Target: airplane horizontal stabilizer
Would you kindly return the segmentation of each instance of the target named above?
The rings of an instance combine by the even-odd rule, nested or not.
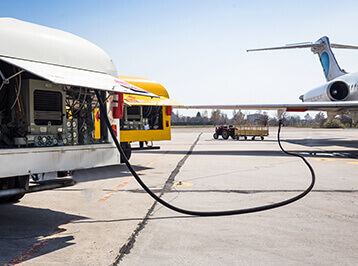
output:
[[[289,49],[308,48],[313,48],[311,47],[320,48],[324,46],[324,44],[314,43],[308,42],[304,42],[306,43],[288,44],[284,45],[286,46],[271,47],[263,48],[250,49],[246,50],[247,52],[260,51],[274,50]],[[331,48],[344,49],[358,49],[358,46],[350,45],[338,44],[332,43],[330,44]]]
[[[333,48],[344,49],[358,49],[358,46],[349,45],[335,44],[331,43],[331,47]]]
[[[316,48],[323,47],[324,45],[324,44],[306,43],[301,43],[299,44],[288,44],[284,46],[274,47],[262,48],[252,49],[248,49],[247,52],[258,51],[274,50],[287,49],[305,48],[307,48],[318,47]]]
[[[358,49],[358,46],[337,44],[331,44],[327,36],[323,36],[318,40],[314,43],[310,42],[288,44],[284,46],[263,48],[253,49],[248,49],[247,52],[258,51],[277,50],[286,49],[309,48],[314,54],[318,54],[325,76],[326,80],[329,81],[334,79],[340,76],[347,74],[347,72],[339,67],[338,63],[331,49],[331,48],[348,49]]]

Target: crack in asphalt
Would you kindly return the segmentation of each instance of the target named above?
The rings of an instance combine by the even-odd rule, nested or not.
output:
[[[145,227],[157,204],[157,201],[155,201],[148,211],[144,217],[125,244],[120,248],[119,252],[114,261],[112,265],[118,265],[124,257],[125,255],[129,254],[131,250],[134,246],[136,239],[139,234]],[[175,169],[171,173],[160,192],[159,197],[162,197],[166,192],[170,191],[175,179],[181,168],[185,163],[188,158],[192,153],[194,148],[197,144],[200,138],[203,133],[200,133],[197,138],[191,146],[190,148],[183,158],[179,161]]]

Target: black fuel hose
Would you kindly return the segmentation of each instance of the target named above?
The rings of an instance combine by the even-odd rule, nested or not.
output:
[[[125,155],[123,150],[120,145],[110,124],[104,104],[99,92],[96,89],[96,95],[100,105],[101,116],[104,120],[109,130],[113,140],[127,167],[133,176],[140,185],[152,198],[171,210],[181,213],[189,215],[200,216],[224,216],[250,213],[263,211],[280,207],[294,202],[302,198],[308,194],[312,189],[315,183],[315,175],[314,171],[312,167],[306,159],[301,155],[285,151],[281,145],[280,140],[280,133],[281,129],[282,121],[280,120],[278,132],[278,142],[281,149],[284,153],[290,155],[298,157],[302,159],[309,169],[311,173],[312,178],[311,183],[308,188],[298,195],[289,199],[279,202],[271,204],[255,207],[242,209],[221,211],[193,211],[180,208],[172,205],[162,199],[153,193],[140,178],[131,165]]]

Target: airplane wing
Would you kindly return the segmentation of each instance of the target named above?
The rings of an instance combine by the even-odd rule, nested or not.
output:
[[[173,108],[180,109],[218,109],[241,110],[279,110],[285,112],[294,112],[317,111],[330,111],[334,112],[351,111],[358,111],[358,101],[345,101],[343,102],[314,102],[302,103],[280,104],[249,104],[227,105],[206,105],[178,106]]]

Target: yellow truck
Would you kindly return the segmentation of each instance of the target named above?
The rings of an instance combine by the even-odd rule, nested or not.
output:
[[[119,76],[118,78],[161,97],[157,98],[128,94],[124,94],[124,99],[123,117],[120,121],[120,142],[125,151],[128,158],[130,157],[132,149],[143,149],[156,148],[148,144],[154,141],[167,140],[171,140],[171,122],[170,120],[173,106],[181,106],[180,104],[170,99],[167,90],[160,84],[152,80],[137,77],[125,76]],[[139,148],[132,148],[130,144],[134,142],[139,142]]]

